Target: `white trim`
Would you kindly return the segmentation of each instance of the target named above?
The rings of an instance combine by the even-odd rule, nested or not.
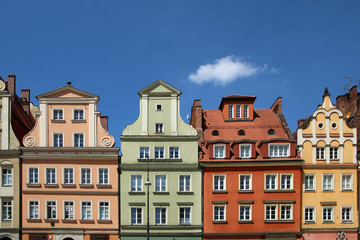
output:
[[[271,158],[280,158],[289,157],[290,155],[291,150],[291,146],[290,143],[270,143],[268,146],[268,156]],[[276,146],[280,147],[280,146],[284,147],[287,146],[287,154],[282,156],[281,157],[279,153],[279,149],[277,154],[273,156],[271,156],[271,147],[276,147]]]
[[[279,208],[280,214],[279,219],[282,220],[293,220],[293,204],[279,204]],[[282,218],[282,214],[281,210],[282,212],[282,207],[287,207],[289,206],[291,207],[290,218],[288,219],[286,218]]]
[[[88,184],[92,184],[92,167],[89,167],[84,166],[80,167],[80,174],[79,172],[80,176],[80,179],[79,184],[85,185]],[[90,169],[90,183],[82,183],[82,169]]]
[[[58,212],[58,207],[57,200],[45,200],[45,214],[44,219],[49,220],[59,219]],[[56,214],[55,212],[56,216],[55,218],[47,218],[48,216],[48,202],[55,202]]]
[[[329,191],[334,191],[334,179],[335,177],[333,173],[323,173],[322,176],[322,184],[321,184],[322,186],[322,190],[323,192],[326,191],[324,192]],[[324,191],[324,178],[325,174],[327,176],[332,176],[331,181],[331,189],[325,189]]]
[[[158,192],[156,193],[161,192],[167,192],[168,190],[168,174],[164,174],[159,173],[155,174],[154,175],[154,192]],[[158,186],[161,188],[157,191],[156,188],[157,186],[156,185],[157,181],[156,183],[156,177],[158,177],[159,176],[165,176],[165,190],[161,190],[161,189],[163,185],[161,184]]]
[[[265,173],[264,176],[265,174],[264,179],[264,190],[277,190],[279,188],[278,185],[278,173]],[[275,176],[275,187],[273,188],[269,187],[271,188],[267,188],[266,182],[267,180],[267,176]]]
[[[238,180],[239,178],[238,190],[241,191],[248,191],[252,190],[252,174],[239,174]],[[241,189],[241,177],[244,176],[248,176],[250,177],[249,184],[249,189]]]
[[[213,147],[213,158],[219,159],[223,159],[226,158],[226,145],[224,144],[214,144]],[[217,158],[215,149],[218,147],[223,147],[222,155],[223,155],[222,157],[218,157]]]
[[[40,200],[38,199],[28,199],[27,204],[28,202],[28,208],[27,206],[28,214],[28,219],[32,219],[37,220],[41,219],[41,211]],[[37,202],[38,204],[37,209],[38,207],[38,218],[31,218],[31,214],[30,207],[31,209],[30,202]]]
[[[341,189],[341,191],[353,191],[353,178],[354,180],[353,175],[352,173],[341,173],[340,183]],[[350,182],[350,189],[343,189],[343,176],[349,176],[351,177]]]
[[[72,137],[72,146],[75,147],[75,135],[83,135],[83,146],[81,147],[86,147],[86,143],[85,138],[86,140],[86,136],[85,132],[73,132]]]
[[[65,120],[65,112],[63,107],[53,107],[52,105],[52,111],[51,120],[56,121],[61,121]],[[54,112],[57,111],[62,111],[62,118],[60,119],[55,119],[55,115]]]
[[[97,181],[99,185],[109,185],[110,183],[110,168],[108,167],[98,167],[97,170],[98,175],[97,178],[98,176],[98,181]],[[107,183],[100,183],[100,170],[102,169],[106,169],[107,171]]]
[[[57,183],[57,167],[55,166],[45,166],[44,176],[44,180],[45,184],[52,185],[58,184]],[[49,169],[55,169],[55,183],[48,183],[47,174],[47,170]]]
[[[279,179],[280,183],[279,185],[279,189],[284,190],[294,190],[294,178],[293,173],[280,173],[280,177]],[[282,188],[282,176],[291,176],[290,188]]]
[[[303,211],[303,223],[316,223],[316,206],[304,206]],[[313,220],[306,221],[305,216],[306,216],[305,214],[305,210],[307,209],[313,209]]]
[[[129,214],[130,212],[129,217],[130,217],[129,221],[130,225],[136,226],[141,225],[145,224],[144,223],[143,219],[144,217],[144,210],[143,212],[144,208],[141,206],[130,206],[129,209],[130,209]],[[141,209],[141,223],[132,223],[132,209]]]
[[[129,183],[130,181],[129,188],[129,192],[142,192],[144,191],[143,187],[144,181],[143,182],[144,178],[143,174],[130,174],[129,177]],[[141,176],[141,183],[139,184],[141,188],[141,190],[140,191],[134,190],[132,190],[132,176]],[[138,185],[137,183],[135,187],[139,186]]]
[[[39,166],[28,166],[27,169],[27,175],[28,173],[27,180],[27,184],[39,184],[40,182],[40,171]],[[31,183],[30,182],[30,169],[37,169],[37,182]]]
[[[178,191],[181,192],[191,192],[192,190],[192,174],[179,174],[178,177]],[[182,191],[180,190],[181,184],[181,179],[180,181],[181,176],[185,176],[183,177],[189,176],[190,178],[189,182],[190,186],[189,185],[189,190],[187,191],[185,187],[184,189],[186,190]],[[185,179],[185,185],[183,186],[186,186],[186,181]]]
[[[139,159],[150,159],[150,155],[151,157],[150,153],[151,155],[150,147],[148,146],[139,146]],[[141,148],[147,148],[148,150],[148,157],[146,158],[142,158],[141,155]]]
[[[180,147],[178,146],[169,146],[169,159],[181,159],[180,154]],[[171,150],[170,149],[172,148],[178,148],[178,157],[176,158],[172,158],[171,155]]]
[[[155,225],[167,225],[168,223],[168,207],[166,206],[157,206],[159,207],[155,207],[154,210],[154,221]],[[165,223],[156,223],[156,209],[165,209]],[[160,214],[161,216],[161,213]]]
[[[279,209],[278,205],[280,204],[264,204],[264,220],[277,220],[279,219],[278,213]],[[266,213],[267,207],[275,207],[275,218],[270,218],[268,219]]]
[[[190,206],[179,206],[178,209],[178,224],[181,225],[191,225],[192,223],[192,207]],[[185,209],[186,208],[190,209],[189,218],[189,223],[181,223],[180,220],[181,219],[180,216],[180,209],[183,208]],[[185,221],[186,220],[186,216],[184,216]]]
[[[303,176],[303,192],[313,192],[315,191],[316,193],[316,174],[314,173],[305,173]],[[306,182],[305,180],[306,176],[311,176],[315,177],[313,179],[313,189],[308,189],[307,191],[306,186]]]
[[[154,146],[154,159],[165,159],[166,154],[165,147],[163,146]],[[162,157],[158,158],[160,157],[156,158],[156,148],[163,148],[163,157]]]
[[[76,216],[75,202],[74,200],[63,200],[63,206],[62,204],[63,208],[63,215],[62,220],[75,220],[76,218],[75,214]],[[73,218],[65,218],[65,203],[67,202],[72,202],[73,204],[72,203],[73,211]]]
[[[239,158],[246,159],[252,158],[252,144],[239,144]],[[242,147],[246,147],[248,146],[249,148],[249,155],[247,158],[246,156],[244,157],[241,156],[241,149]]]
[[[341,206],[340,209],[340,215],[341,223],[353,223],[354,219],[353,206]],[[342,213],[344,208],[349,208],[350,210],[350,219],[348,220],[344,220],[343,217]]]
[[[83,107],[73,107],[72,110],[72,120],[79,121],[84,120],[86,119],[85,114],[85,108]],[[83,118],[81,119],[75,119],[75,111],[82,111],[83,113]]]
[[[239,208],[238,221],[242,222],[251,221],[252,221],[252,204],[239,204]],[[241,219],[241,207],[247,207],[251,208],[249,210],[249,219]]]
[[[98,220],[102,221],[105,220],[111,220],[111,205],[109,200],[98,200]],[[107,205],[108,211],[108,218],[100,219],[101,213],[100,208],[101,210],[101,208],[100,204],[102,203],[108,203],[108,207]]]
[[[62,134],[62,147],[65,147],[65,136],[64,132],[59,132],[56,131],[52,132],[52,146],[50,147],[56,147],[54,146],[55,144],[55,136],[53,135],[58,134],[60,134],[58,135]]]
[[[334,214],[335,214],[334,210],[334,206],[322,206],[321,211],[322,219],[322,223],[334,222]],[[331,219],[329,220],[324,220],[324,209],[331,209]]]
[[[76,176],[75,172],[74,167],[67,166],[63,166],[62,169],[62,174],[63,172],[62,177],[63,175],[62,180],[62,184],[67,185],[75,184],[76,180],[75,179],[75,174]],[[73,177],[72,175],[73,179],[73,183],[65,183],[65,169],[72,169],[73,171],[72,173]]]
[[[213,221],[215,222],[228,221],[225,219],[227,219],[226,204],[213,204]],[[224,219],[215,219],[215,207],[224,207]]]
[[[225,191],[227,190],[226,179],[226,174],[213,174],[213,185],[212,190],[215,191]],[[224,177],[224,188],[222,189],[215,189],[215,177]]]
[[[93,201],[91,200],[80,200],[80,215],[79,219],[82,220],[92,220],[94,219],[93,206]],[[91,218],[83,218],[83,202],[90,202],[90,208],[91,214]]]

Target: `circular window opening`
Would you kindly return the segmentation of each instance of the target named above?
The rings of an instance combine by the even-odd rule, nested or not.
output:
[[[219,136],[219,134],[218,130],[213,130],[212,133],[213,136]]]
[[[321,122],[319,122],[317,126],[318,126],[319,129],[323,129],[324,128],[324,124]]]
[[[245,136],[245,130],[239,130],[238,133],[239,136]]]
[[[267,135],[274,135],[275,134],[275,130],[273,129],[269,129],[267,133],[269,134]]]
[[[331,125],[332,129],[336,129],[338,126],[339,125],[335,122],[331,123]]]

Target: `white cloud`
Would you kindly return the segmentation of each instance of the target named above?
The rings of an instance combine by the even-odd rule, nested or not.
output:
[[[272,68],[270,71],[271,74],[280,75],[280,70],[275,68]]]
[[[215,60],[213,64],[208,64],[202,65],[197,69],[196,73],[191,73],[188,78],[189,80],[194,82],[200,84],[207,82],[213,82],[217,84],[225,85],[237,79],[242,78],[248,77],[256,74],[259,72],[266,70],[267,66],[259,67],[253,65],[247,62],[243,61],[239,58],[234,56],[229,56]]]

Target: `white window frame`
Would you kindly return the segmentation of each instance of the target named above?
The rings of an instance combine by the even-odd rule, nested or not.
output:
[[[143,225],[143,207],[137,206],[133,206],[131,207],[130,208],[130,224],[133,225]],[[132,209],[136,209],[136,213],[135,214],[136,216],[134,220],[135,220],[135,223],[133,223],[132,213]],[[138,217],[138,213],[137,210],[140,209],[141,213],[141,218],[139,219]],[[139,221],[140,220],[140,223],[138,223],[138,219]]]
[[[226,221],[227,217],[226,219],[227,216],[226,211],[226,205],[224,204],[214,204],[213,207],[213,221],[216,222],[221,222]],[[221,217],[221,214],[218,213],[221,213],[221,211],[217,213],[218,217],[216,218],[215,219],[216,215],[216,212],[215,208],[218,207],[222,207],[224,208],[223,213],[224,213],[223,215],[223,219],[219,217]]]
[[[192,218],[192,208],[188,206],[181,206],[177,209],[179,209],[179,225],[191,225],[192,221],[191,222]],[[189,218],[186,217],[186,213],[184,212],[184,218],[183,217],[184,221],[185,222],[181,222],[182,218],[181,217],[181,208],[182,210],[183,208],[185,212],[185,208],[186,209],[189,209]],[[186,221],[188,218],[188,222]]]
[[[213,157],[217,159],[222,159],[226,158],[226,145],[224,144],[214,144],[213,147]],[[216,147],[217,148],[221,148],[221,147],[223,148],[222,155],[221,157],[221,155],[217,155]]]
[[[155,219],[154,218],[155,225],[167,225],[168,221],[168,208],[164,206],[158,206],[160,207],[155,207],[154,210],[154,217]],[[157,223],[156,220],[156,211],[157,209],[161,209],[160,212],[160,223]],[[162,216],[163,212],[162,214],[162,211],[165,210],[165,223],[163,223],[162,218],[163,220]]]
[[[316,147],[316,160],[326,160],[325,153],[325,147]]]
[[[52,135],[52,146],[55,147],[64,147],[64,141],[65,137],[63,132],[53,132]],[[59,140],[57,144],[58,146],[55,146],[55,135],[59,135],[60,136],[61,134],[62,138],[61,145],[63,146],[59,146],[60,145],[60,141]]]
[[[341,176],[341,191],[353,191],[353,174],[349,173],[342,173]],[[350,176],[350,188],[344,188],[344,177],[346,176]]]
[[[239,144],[239,157],[242,158],[252,158],[252,144]],[[242,154],[242,148],[249,148],[248,156],[246,156],[248,154],[244,154],[246,155],[244,157]]]
[[[341,206],[340,210],[341,222],[344,223],[353,223],[353,207],[351,206]],[[344,209],[349,209],[350,213],[349,211],[349,219],[344,219],[343,217],[343,213]]]
[[[239,221],[241,222],[245,222],[252,221],[252,204],[239,204]],[[249,208],[249,219],[244,218],[243,220],[241,217],[241,209],[244,207]]]
[[[168,178],[167,174],[157,174],[155,175],[154,176],[154,192],[167,192],[168,190]],[[157,185],[157,179],[158,177],[165,177],[165,182],[160,178],[160,185]],[[158,191],[157,188],[157,187],[159,187]],[[165,187],[164,189],[162,188]]]
[[[2,198],[1,201],[1,215],[2,213],[1,220],[4,221],[12,221],[13,219],[14,208],[13,205],[13,200],[12,200],[8,198]],[[10,211],[10,214],[8,214],[7,215],[8,211]],[[5,203],[9,203],[11,204],[6,204],[5,206]],[[5,218],[5,214],[6,212],[6,217]],[[5,209],[6,207],[6,211]]]
[[[71,185],[75,184],[75,174],[74,167],[63,167],[63,184],[66,185]],[[72,182],[70,183],[66,183],[67,176],[65,172],[66,170],[67,169],[72,169]]]
[[[264,182],[264,189],[267,190],[277,190],[278,188],[278,174],[276,173],[265,173]],[[273,184],[270,184],[270,188],[267,187],[267,179],[268,175],[269,177],[271,176],[275,176],[275,181],[274,179],[275,185],[273,189],[271,186]]]
[[[239,174],[239,191],[251,191],[252,189],[252,174]],[[249,188],[246,188],[246,187],[243,189],[241,189],[241,184],[242,186],[241,181],[242,183],[241,178],[243,177],[249,177]],[[246,185],[247,184],[243,185],[246,186]]]
[[[213,177],[213,191],[226,191],[227,187],[226,189],[226,175],[224,174],[214,174]],[[215,178],[217,177],[223,177],[223,189],[220,188],[221,184],[216,185],[219,187],[216,188]]]
[[[73,113],[72,120],[76,121],[80,121],[85,120],[85,112],[84,108],[73,108],[73,112],[72,110]],[[82,111],[82,118],[80,118],[76,119],[75,116],[76,118],[76,111]]]
[[[133,174],[131,175],[130,176],[130,192],[142,192],[143,190],[143,175],[141,174]],[[138,183],[138,179],[136,178],[135,179],[135,190],[132,189],[132,178],[134,177],[138,177],[139,176],[141,177],[140,181],[142,182]],[[140,186],[140,190],[137,190],[139,186]]]
[[[154,159],[165,159],[165,147],[163,146],[156,146],[158,147],[154,147]],[[161,157],[159,157],[159,154],[157,158],[156,156],[157,152],[157,148],[161,149],[162,147],[163,152],[163,156]]]
[[[165,131],[164,127],[164,123],[155,123],[155,131],[153,132],[158,133],[164,133]]]
[[[283,190],[294,190],[294,182],[293,173],[280,173],[280,189]],[[287,188],[287,185],[284,189],[282,182],[284,176],[289,176],[291,177],[290,182],[290,188]]]
[[[98,184],[101,185],[109,185],[110,183],[110,171],[109,167],[98,167]],[[106,176],[106,178],[102,177],[100,172],[101,170],[105,170],[107,171]],[[99,181],[103,178],[103,179],[107,179],[107,182],[103,182]]]
[[[241,104],[236,104],[235,107],[236,105],[236,110],[235,111],[237,112],[235,112],[237,120],[238,119],[242,118],[241,117]]]
[[[265,220],[278,220],[278,204],[265,204],[264,209],[264,216]],[[271,214],[271,218],[268,218],[267,215],[267,208],[270,207],[275,207],[275,216],[276,217],[272,218],[272,212]]]
[[[65,115],[64,108],[56,108],[58,107],[52,109],[52,120],[59,121],[63,121],[65,119]],[[55,118],[55,111],[62,111],[62,118],[56,119]]]
[[[63,220],[75,220],[75,202],[72,200],[63,200]],[[69,216],[71,217],[66,218],[66,203],[72,203],[72,210],[73,211],[69,212]]]
[[[3,166],[1,168],[1,176],[2,186],[5,187],[11,187],[13,184],[13,172],[14,168],[13,167]],[[6,173],[3,172],[6,171]],[[3,180],[7,179],[6,180],[6,181]],[[10,170],[10,174],[9,172]]]
[[[150,157],[150,147],[146,146],[140,146],[139,149],[139,159],[149,159]],[[143,152],[142,149],[145,149],[143,150],[147,149],[147,155],[146,157],[146,151]],[[145,153],[145,156],[142,155],[144,155]]]
[[[45,167],[44,175],[45,183],[48,185],[53,185],[57,184],[57,167],[52,166],[50,167]],[[48,176],[48,171],[49,169],[53,169],[55,170],[54,174],[54,178],[55,182],[49,182],[48,179],[49,181]]]
[[[91,185],[92,183],[92,167],[87,167],[83,166],[85,167],[80,167],[80,184],[83,185]],[[90,174],[89,172],[90,178],[89,176],[90,182],[91,183],[83,183],[83,177],[82,179],[83,174],[82,170],[84,169],[90,169]]]
[[[85,139],[85,133],[83,132],[73,132],[73,147],[86,147],[85,141],[86,137]],[[81,146],[75,146],[76,144],[76,138],[75,136],[77,135],[82,136],[83,140],[81,141],[83,141],[83,145]],[[79,141],[81,142],[80,139]]]
[[[271,158],[278,158],[289,157],[290,155],[290,144],[288,143],[272,143],[268,145],[268,156]],[[280,147],[287,147],[287,153],[283,155],[280,154]],[[274,154],[271,153],[274,151],[271,151],[275,146],[277,149],[276,153]]]
[[[192,190],[192,175],[188,174],[180,174],[179,177],[179,192],[191,192]],[[187,185],[185,177],[189,177],[189,182],[188,191],[187,189]],[[184,180],[182,184],[181,177],[184,177]],[[184,190],[181,190],[181,186],[183,185]]]
[[[98,202],[98,220],[102,221],[106,221],[111,219],[111,208],[110,201],[107,201],[101,200],[99,201]],[[106,214],[104,218],[101,218],[101,214],[102,204],[103,203],[107,204],[107,206],[103,207],[105,210],[105,214],[106,212],[106,208],[107,210],[107,215],[108,215],[106,218]]]
[[[280,220],[293,220],[293,204],[280,204]],[[290,218],[286,218],[286,216],[284,219],[282,213],[283,207],[290,207]]]
[[[322,191],[334,191],[334,174],[330,173],[326,173],[322,174]],[[325,180],[324,182],[325,176],[331,176],[331,188],[329,189],[325,188]]]
[[[47,220],[56,220],[58,219],[58,215],[57,200],[45,200],[45,215],[46,213],[45,218]],[[55,202],[55,215],[56,215],[54,219],[54,217],[48,218],[49,213],[48,212],[48,203],[50,202]],[[53,215],[53,213],[50,214]]]
[[[80,203],[80,216],[81,216],[80,220],[93,220],[93,208],[92,210],[93,205],[92,200],[81,200]],[[83,216],[83,203],[90,203],[90,206],[86,206],[85,205],[86,209],[90,208],[90,215],[91,215],[89,219],[89,217],[85,218],[83,218],[84,214]],[[87,211],[86,211],[87,213],[89,212]],[[88,214],[87,215],[88,217]]]
[[[323,206],[322,209],[322,222],[325,223],[330,222],[334,222],[334,207],[332,206]],[[331,218],[330,220],[326,219],[324,219],[324,210],[327,209],[331,209]]]
[[[249,105],[248,104],[244,104],[243,107],[244,111],[243,109],[244,113],[243,116],[244,114],[244,118],[249,118]]]
[[[303,179],[304,183],[304,189],[305,193],[307,191],[316,191],[316,174],[304,174],[304,181]],[[313,189],[308,189],[306,188],[307,184],[306,181],[306,177],[313,177]]]
[[[28,219],[35,220],[41,219],[40,218],[40,209],[41,211],[40,204],[40,200],[34,200],[30,199],[32,200],[28,200]],[[31,215],[31,202],[35,202],[37,203],[36,210],[37,208],[37,212],[34,213],[37,213],[37,215],[33,217]]]
[[[314,206],[305,206],[304,209],[304,223],[316,223],[316,207]],[[312,209],[312,214],[313,218],[311,220],[307,220],[306,217],[306,210],[308,209]]]
[[[169,158],[172,159],[180,159],[180,147],[178,146],[170,146],[169,149]],[[170,150],[175,149],[177,148],[177,157],[173,157],[172,155],[172,151]]]
[[[39,180],[40,174],[39,167],[31,166],[29,166],[28,169],[28,184],[39,184]],[[36,182],[32,182],[30,181],[31,179],[30,170],[32,169],[37,169],[37,177],[36,181],[37,180]]]
[[[329,149],[329,154],[330,160],[337,161],[335,160],[339,160],[339,147],[335,146],[331,146]]]
[[[228,107],[228,115],[229,119],[233,119],[234,117],[234,105],[233,104],[229,104]]]
[[[162,105],[161,103],[157,103],[156,105],[155,103],[155,110],[158,111],[162,111],[163,110]],[[160,106],[160,109],[158,109],[158,106]]]

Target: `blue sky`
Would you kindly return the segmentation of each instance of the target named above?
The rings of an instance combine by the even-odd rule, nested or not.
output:
[[[109,131],[120,143],[119,136],[126,125],[132,123],[137,119],[139,111],[139,99],[137,92],[158,79],[162,79],[182,91],[181,102],[181,115],[185,119],[191,108],[194,99],[202,99],[203,109],[217,109],[223,96],[238,94],[257,96],[255,108],[269,108],[279,95],[283,97],[283,111],[292,131],[297,128],[297,120],[309,116],[321,102],[324,88],[328,86],[334,104],[336,95],[344,94],[344,84],[350,82],[343,77],[353,75],[353,85],[358,84],[360,79],[360,1],[321,1],[257,0],[215,1],[209,0],[155,1],[94,1],[46,0],[22,1],[0,0],[1,17],[0,26],[0,76],[6,80],[8,74],[16,74],[18,94],[21,88],[30,88],[33,102],[37,105],[36,95],[64,86],[70,80],[74,87],[96,94],[101,98],[98,107],[102,114],[109,115]]]

